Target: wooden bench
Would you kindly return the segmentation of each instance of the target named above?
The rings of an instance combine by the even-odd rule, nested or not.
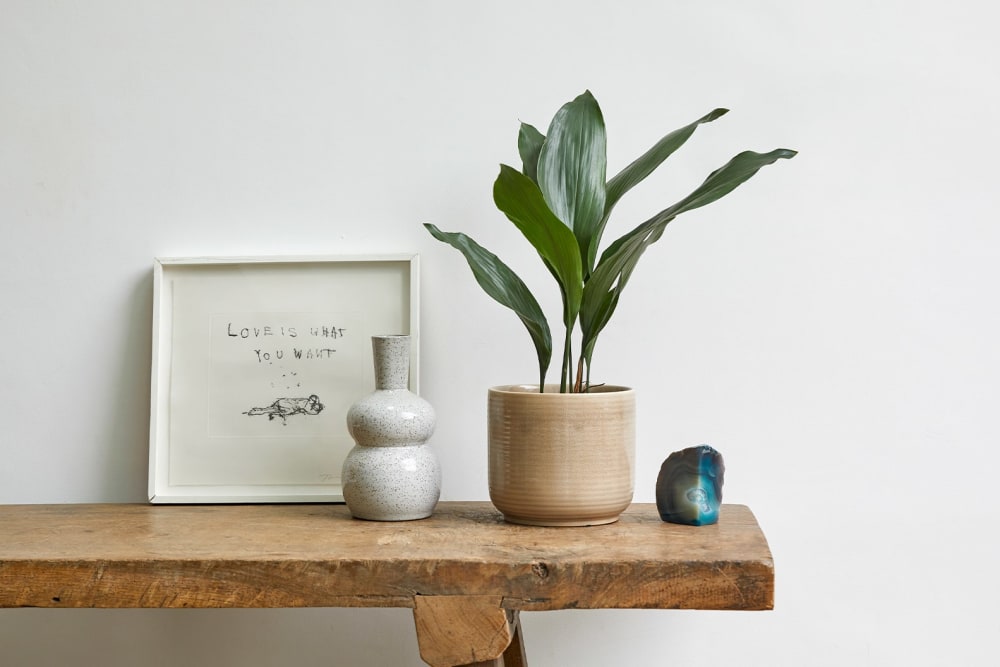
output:
[[[389,523],[354,520],[343,505],[221,505],[173,506],[136,504],[0,506],[0,607],[140,608],[412,607],[421,659],[433,667],[464,665],[522,666],[527,664],[519,623],[520,611],[600,608],[768,610],[773,607],[774,567],[767,542],[748,507],[725,504],[719,524],[698,528],[662,523],[653,505],[635,504],[613,525],[582,528],[538,528],[507,524],[488,502],[442,502],[429,520]]]

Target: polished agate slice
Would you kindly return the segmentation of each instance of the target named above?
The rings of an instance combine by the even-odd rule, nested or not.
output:
[[[724,462],[721,454],[709,445],[701,445],[674,452],[663,462],[656,482],[656,503],[661,519],[667,522],[697,526],[717,523],[721,504],[724,473]]]

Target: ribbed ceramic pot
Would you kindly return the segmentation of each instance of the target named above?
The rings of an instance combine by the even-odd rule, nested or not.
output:
[[[376,336],[372,337],[376,390],[352,405],[347,414],[347,428],[356,444],[348,454],[342,466],[342,482],[344,499],[353,516],[360,519],[387,521],[419,520],[431,515],[440,495],[441,473],[436,455],[426,442],[433,433],[436,417],[432,405],[409,390],[410,338],[404,335]]]
[[[538,393],[537,385],[510,385],[491,388],[488,393],[489,487],[491,501],[510,523],[546,526],[581,526],[613,523],[631,503],[634,487],[635,435],[635,393],[631,388],[612,386],[597,387],[584,394],[560,394],[557,386],[546,386],[545,393]]]

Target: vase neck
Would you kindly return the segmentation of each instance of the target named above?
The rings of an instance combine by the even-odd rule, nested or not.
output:
[[[409,381],[410,349],[410,337],[406,335],[393,335],[389,336],[372,336],[376,390],[408,389]]]

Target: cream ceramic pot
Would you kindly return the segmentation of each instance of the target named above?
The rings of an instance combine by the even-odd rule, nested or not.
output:
[[[635,392],[630,388],[614,386],[595,387],[588,394],[558,394],[558,386],[546,386],[545,393],[538,393],[538,385],[508,385],[491,388],[488,393],[489,487],[491,500],[508,522],[544,526],[580,526],[613,523],[631,502],[634,488],[635,433]]]

